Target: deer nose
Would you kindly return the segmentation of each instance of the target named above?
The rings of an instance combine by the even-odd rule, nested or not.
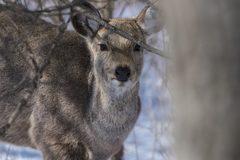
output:
[[[115,72],[116,77],[118,81],[125,82],[127,81],[130,76],[130,71],[128,67],[123,67],[125,68],[121,67],[117,67],[116,71]]]

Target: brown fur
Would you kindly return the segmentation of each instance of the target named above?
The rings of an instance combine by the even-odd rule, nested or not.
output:
[[[92,36],[88,41],[84,39],[75,32],[71,31],[66,31],[59,45],[54,51],[50,65],[45,69],[36,89],[31,99],[27,104],[28,108],[23,111],[16,121],[10,128],[4,136],[0,136],[1,141],[23,146],[29,146],[40,150],[45,160],[61,159],[62,160],[83,160],[87,159],[94,160],[107,160],[116,154],[115,159],[120,160],[123,154],[122,144],[132,129],[138,117],[141,107],[140,99],[138,95],[139,85],[139,79],[143,65],[143,49],[140,51],[133,51],[135,44],[112,32],[100,26],[94,37]],[[35,72],[28,50],[24,43],[20,43],[15,50],[10,50],[21,37],[24,32],[31,29],[31,24],[28,19],[21,13],[15,13],[7,11],[0,13],[0,69],[1,73],[0,86],[0,94],[10,91],[6,96],[2,97],[0,105],[0,126],[4,125],[30,85]],[[30,33],[25,40],[29,45],[39,66],[41,65],[52,43],[58,32],[44,23],[33,27]],[[145,42],[145,37],[144,32],[137,23],[137,18],[131,19],[112,19],[109,23],[139,39]],[[119,83],[115,79],[115,69],[119,66],[127,66],[131,69],[130,84],[122,82],[117,85],[113,83]],[[105,42],[110,51],[100,51],[99,44]],[[13,86],[19,83],[25,77],[27,77],[17,90],[13,91]],[[11,19],[18,27],[22,34],[19,34],[9,19]],[[138,17],[142,22],[145,17]],[[82,29],[76,30],[81,34]]]

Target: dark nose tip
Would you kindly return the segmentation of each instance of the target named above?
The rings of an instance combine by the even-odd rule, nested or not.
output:
[[[127,81],[130,76],[130,71],[128,67],[126,67],[122,68],[124,67],[118,67],[115,72],[116,77],[118,81],[125,82]]]

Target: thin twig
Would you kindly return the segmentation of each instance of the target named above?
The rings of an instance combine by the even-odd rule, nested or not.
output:
[[[137,160],[139,160],[138,152],[136,138],[135,129],[133,129],[134,142],[135,146],[136,156]]]

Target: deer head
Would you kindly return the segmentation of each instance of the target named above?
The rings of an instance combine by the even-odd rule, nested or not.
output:
[[[80,35],[88,40],[89,47],[91,51],[93,69],[96,80],[108,91],[120,93],[125,93],[125,91],[129,90],[136,85],[139,80],[141,73],[143,65],[143,48],[137,44],[134,43],[126,39],[110,30],[106,29],[97,22],[91,19],[84,15],[84,13],[90,13],[100,18],[101,18],[100,14],[93,6],[86,2],[80,4],[80,6],[83,12],[81,13],[75,13],[72,19],[72,23],[75,29]],[[137,15],[131,18],[126,18],[112,19],[108,21],[109,24],[129,34],[133,37],[138,39],[144,42],[146,41],[146,37],[160,31],[163,28],[164,22],[157,17],[157,12],[153,9],[151,7],[147,6]]]

